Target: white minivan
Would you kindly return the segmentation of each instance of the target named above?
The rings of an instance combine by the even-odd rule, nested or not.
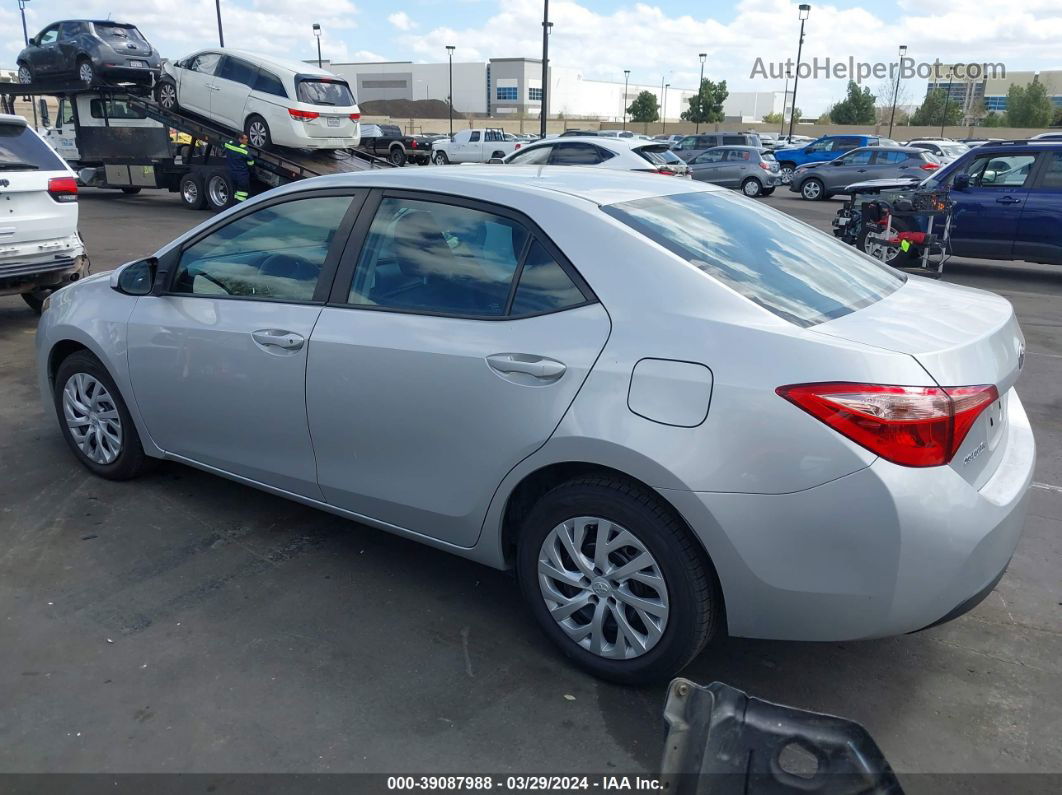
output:
[[[77,180],[72,170],[21,116],[0,114],[0,295],[21,294],[28,305],[39,313],[45,299],[49,293],[88,274],[89,262],[78,230]]]
[[[192,112],[229,128],[246,132],[253,147],[262,148],[273,144],[295,148],[328,149],[354,148],[360,144],[360,111],[349,86],[341,77],[302,62],[273,58],[241,50],[219,48],[201,51],[176,61],[163,61],[161,79],[155,89],[156,101],[166,110],[181,109]]]

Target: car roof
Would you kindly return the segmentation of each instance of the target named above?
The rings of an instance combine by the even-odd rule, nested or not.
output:
[[[617,170],[575,166],[463,165],[443,168],[399,169],[379,169],[332,175],[294,183],[292,187],[309,186],[310,181],[321,186],[339,186],[393,188],[449,193],[456,192],[475,198],[488,193],[496,198],[508,194],[514,198],[540,195],[544,192],[562,194],[599,205],[607,205],[630,200],[696,192],[725,192],[725,188],[697,181]]]
[[[612,136],[570,136],[562,136],[564,143],[585,143],[607,149],[612,149],[618,151],[629,151],[647,146],[662,146],[665,142],[649,139],[628,137],[620,138]],[[540,139],[517,151],[521,152],[544,145],[555,145],[561,142],[560,138],[548,139],[548,144],[544,139]]]
[[[0,114],[0,124],[5,124],[19,126],[28,126],[26,119],[21,116],[8,114]]]
[[[242,58],[261,66],[270,66],[303,75],[326,77],[344,82],[345,79],[333,73],[298,60],[281,58],[262,54],[258,52],[229,47],[219,48],[212,48],[208,47],[198,51],[220,52]]]
[[[55,24],[61,24],[67,22],[87,22],[92,24],[111,25],[134,28],[138,27],[133,23],[110,19],[105,20],[95,19],[66,19],[51,23],[48,27]]]

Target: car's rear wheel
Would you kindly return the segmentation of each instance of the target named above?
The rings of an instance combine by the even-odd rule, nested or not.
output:
[[[157,102],[159,106],[168,111],[172,111],[178,109],[178,102],[176,85],[172,82],[168,80],[163,80],[158,85],[155,92]]]
[[[77,71],[79,80],[90,85],[95,79],[96,75],[94,67],[91,61],[87,58],[82,57],[77,62]]]
[[[201,210],[205,205],[206,201],[202,182],[198,176],[194,174],[186,174],[181,179],[179,186],[179,193],[182,204],[185,208],[192,210]]]
[[[446,153],[442,151],[435,151],[432,156],[432,162],[437,165],[447,165],[449,162],[448,157]]]
[[[783,184],[787,184],[791,182],[795,169],[795,164],[791,162],[782,162],[780,165],[780,172]]]
[[[824,199],[826,195],[824,185],[821,180],[814,178],[809,178],[800,186],[800,192],[803,199],[811,201],[816,201]]]
[[[233,203],[234,191],[231,179],[226,173],[218,171],[211,174],[206,178],[205,189],[205,203],[212,210],[218,212],[228,208]]]
[[[259,149],[268,147],[271,143],[271,134],[267,123],[261,116],[253,115],[247,118],[245,125],[245,131],[251,145]]]
[[[723,622],[722,603],[712,567],[682,521],[652,492],[625,480],[601,476],[577,479],[557,486],[541,498],[524,521],[518,541],[517,572],[523,596],[540,627],[568,657],[597,676],[628,685],[670,678],[696,656]]]
[[[764,192],[762,184],[759,180],[753,177],[748,177],[741,184],[742,193],[746,196],[751,197],[755,197],[759,196]]]
[[[32,71],[27,63],[18,63],[18,82],[21,84],[31,84],[33,81]]]
[[[406,152],[399,146],[395,146],[390,149],[388,158],[392,165],[399,167],[404,166],[407,160]]]
[[[86,351],[77,351],[63,360],[57,370],[54,387],[54,403],[64,438],[80,462],[93,473],[112,480],[123,480],[135,477],[149,467],[149,460],[144,453],[139,437],[123,398],[107,370],[95,356]]]

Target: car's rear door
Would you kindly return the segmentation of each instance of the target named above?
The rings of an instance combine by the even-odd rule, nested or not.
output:
[[[1005,151],[980,154],[969,161],[964,169],[971,179],[966,190],[952,190],[950,195],[955,204],[952,213],[951,241],[953,254],[961,256],[1010,259],[1019,224],[1029,193],[1029,185],[1037,156],[1035,151],[1016,147]]]
[[[221,60],[209,92],[210,110],[209,114],[212,118],[238,130],[242,130],[244,126],[245,107],[258,73],[257,67],[238,57],[225,55]]]
[[[349,233],[361,194],[351,189],[321,189],[283,195],[264,203],[256,203],[197,234],[160,259],[160,275],[153,294],[138,299],[128,322],[128,364],[136,402],[150,437],[171,455],[295,494],[320,500],[316,464],[306,420],[305,381],[308,342],[323,305],[342,246]]]
[[[314,329],[309,345],[306,391],[310,434],[314,441],[321,490],[329,502],[343,509],[459,546],[474,545],[493,492],[509,469],[547,442],[592,367],[610,332],[608,315],[550,239],[528,219],[510,209],[433,193],[385,191],[372,193],[348,245],[329,300]]]
[[[1020,218],[1014,243],[1013,256],[1017,259],[1062,264],[1062,149],[1042,153],[1027,196],[1025,206]]]

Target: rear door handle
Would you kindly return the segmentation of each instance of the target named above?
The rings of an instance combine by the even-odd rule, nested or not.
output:
[[[252,339],[262,347],[275,347],[287,350],[300,350],[305,341],[304,337],[289,331],[274,329],[265,329],[252,332]]]
[[[514,373],[519,373],[529,375],[536,379],[544,381],[554,381],[560,378],[566,370],[566,366],[558,361],[533,355],[513,353],[489,355],[487,361],[490,367],[500,374],[508,375]]]
[[[996,203],[1008,205],[1020,203],[1021,199],[1009,196],[1004,196],[996,199]]]

